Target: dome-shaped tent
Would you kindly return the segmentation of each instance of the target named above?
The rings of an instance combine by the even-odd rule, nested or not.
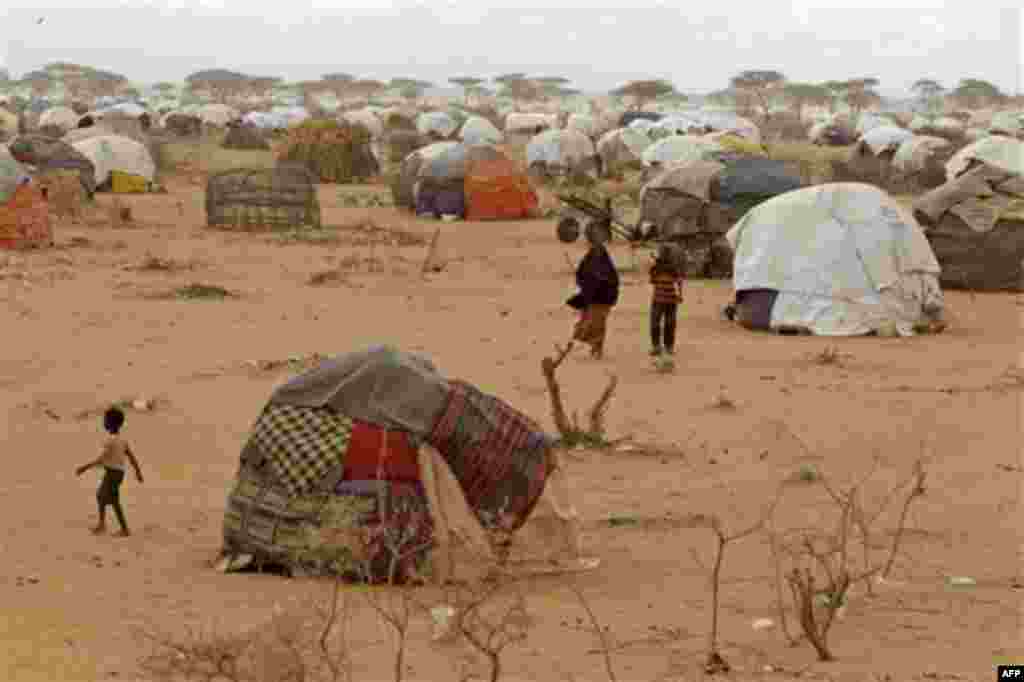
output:
[[[427,135],[434,135],[443,138],[450,138],[458,129],[458,123],[448,112],[435,111],[430,112],[425,112],[419,115],[416,120],[417,129],[420,134]]]
[[[893,326],[900,335],[912,335],[916,326],[940,321],[944,300],[939,284],[940,267],[923,231],[908,211],[881,189],[860,183],[831,183],[787,193],[756,206],[726,234],[734,253],[734,285],[739,319],[748,327],[779,330],[796,329],[827,337],[863,335]]]
[[[577,130],[549,130],[535,136],[529,141],[526,151],[527,162],[530,167],[541,167],[547,172],[570,172],[578,170],[587,170],[596,162],[597,154],[594,144],[586,135]]]
[[[124,137],[111,135],[91,138],[74,143],[72,146],[91,161],[94,167],[97,186],[107,185],[114,171],[141,178],[148,183],[154,181],[156,170],[155,162],[146,146],[134,140]]]
[[[603,169],[607,172],[613,172],[625,166],[641,165],[643,151],[652,144],[652,140],[640,130],[627,127],[609,131],[600,137],[596,146],[596,150],[601,160]]]
[[[36,125],[40,128],[52,126],[61,129],[64,133],[76,127],[79,117],[70,107],[58,106],[46,110],[42,112]]]
[[[674,164],[697,160],[708,160],[713,154],[725,152],[724,148],[717,143],[701,137],[688,135],[672,135],[655,142],[645,149],[642,155],[643,164],[647,166],[664,168]]]
[[[500,130],[486,118],[479,116],[471,116],[463,124],[459,132],[459,138],[464,142],[471,144],[499,144],[503,142],[504,137]]]
[[[560,491],[548,481],[558,476],[554,443],[531,418],[464,382],[443,377],[428,359],[382,345],[336,357],[276,389],[258,418],[241,453],[239,470],[225,510],[223,554],[229,567],[250,562],[325,571],[323,566],[303,566],[300,558],[309,545],[311,529],[328,526],[327,540],[366,537],[366,542],[349,547],[361,564],[351,577],[372,582],[402,582],[431,572],[440,582],[451,577],[452,565],[439,565],[452,532],[471,544],[471,553],[492,556],[487,533],[512,533],[520,529],[539,506],[557,509],[569,500],[551,501]],[[340,506],[347,514],[331,513]]]

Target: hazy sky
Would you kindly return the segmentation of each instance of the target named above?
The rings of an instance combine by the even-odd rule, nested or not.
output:
[[[774,1],[650,2],[625,8],[601,2],[560,2],[557,8],[544,5],[494,6],[484,1],[378,2],[371,1],[283,0],[0,0],[0,58],[16,76],[50,61],[71,61],[119,72],[136,81],[180,80],[195,70],[218,67],[294,80],[313,79],[328,71],[343,71],[370,78],[415,77],[441,84],[457,75],[492,76],[511,71],[564,76],[586,91],[605,91],[629,79],[651,77],[669,78],[682,91],[704,92],[725,87],[730,76],[745,68],[781,69],[792,80],[813,81],[862,76],[880,77],[882,93],[899,95],[918,77],[934,77],[950,87],[963,77],[986,78],[1011,93],[1022,89],[1022,14],[1016,3],[960,0],[948,3],[901,0],[899,10],[871,2],[780,2]]]

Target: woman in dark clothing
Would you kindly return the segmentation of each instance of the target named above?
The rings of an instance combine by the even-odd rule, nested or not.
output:
[[[578,267],[576,273],[576,280],[579,292],[567,301],[568,305],[580,311],[580,318],[575,327],[573,339],[586,343],[591,346],[591,356],[599,360],[603,355],[607,318],[612,307],[617,304],[619,295],[619,274],[604,244],[607,239],[606,230],[590,225],[585,234],[590,248]]]

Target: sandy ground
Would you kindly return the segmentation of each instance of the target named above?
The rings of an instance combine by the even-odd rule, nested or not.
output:
[[[268,395],[288,372],[253,369],[246,362],[345,351],[380,341],[427,353],[445,373],[472,381],[551,425],[539,360],[570,333],[573,315],[563,304],[573,281],[565,255],[579,259],[583,248],[558,245],[551,221],[488,224],[415,222],[388,209],[340,209],[337,187],[321,189],[326,224],[340,225],[366,218],[428,236],[439,226],[446,270],[421,281],[422,246],[376,248],[381,272],[351,271],[347,283],[313,287],[306,280],[354,253],[369,258],[369,248],[332,244],[278,244],[267,236],[204,231],[203,196],[197,188],[170,182],[171,194],[126,198],[138,224],[124,229],[67,226],[59,231],[60,249],[26,255],[0,255],[4,352],[0,358],[0,413],[4,414],[3,549],[0,678],[12,681],[142,679],[136,663],[149,650],[138,630],[183,634],[186,627],[214,626],[227,633],[267,621],[275,607],[326,594],[323,583],[255,575],[221,575],[210,568],[219,548],[223,508],[244,436]],[[730,295],[728,282],[688,283],[675,374],[657,374],[647,356],[647,284],[624,248],[612,252],[624,272],[623,300],[611,317],[607,360],[572,357],[559,373],[572,406],[585,410],[614,372],[621,382],[609,415],[609,434],[679,447],[673,456],[581,451],[566,459],[588,553],[603,559],[602,567],[577,579],[612,639],[618,680],[699,680],[710,613],[706,575],[691,555],[710,561],[714,544],[709,532],[680,527],[685,513],[719,514],[732,529],[753,521],[783,481],[809,462],[840,478],[867,470],[874,455],[880,460],[878,492],[902,480],[922,449],[930,456],[926,495],[911,512],[905,549],[891,581],[870,598],[857,592],[832,637],[838,662],[818,664],[809,646],[787,647],[777,628],[757,631],[751,621],[775,617],[773,571],[765,541],[757,537],[729,548],[722,599],[722,652],[735,669],[730,679],[881,679],[988,680],[999,656],[1022,661],[1019,576],[1021,382],[1005,374],[1018,365],[1020,304],[1016,296],[948,294],[953,326],[941,337],[832,340],[754,335],[720,321],[719,310]],[[536,580],[528,599],[536,621],[528,642],[507,655],[506,680],[607,680],[597,638],[579,624],[585,615],[561,576]],[[147,482],[127,481],[124,494],[132,538],[93,537],[95,472],[76,479],[73,468],[95,456],[104,435],[91,412],[114,400],[138,396],[157,400],[156,410],[130,413],[125,432],[139,454]],[[357,614],[358,680],[390,680],[390,644],[366,609]],[[416,619],[406,680],[455,679],[447,659],[426,644],[427,622]],[[790,485],[779,512],[780,523],[812,525],[826,508],[808,486]],[[223,301],[160,300],[157,294],[194,281],[238,291],[239,298]],[[179,272],[135,272],[148,254],[191,266]],[[830,345],[839,349],[839,363],[821,365],[813,357]],[[977,586],[953,591],[947,576],[971,576]],[[736,408],[715,407],[721,396]]]

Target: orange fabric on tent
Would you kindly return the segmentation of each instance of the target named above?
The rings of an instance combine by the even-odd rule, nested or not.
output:
[[[50,221],[49,206],[40,189],[33,184],[23,184],[14,191],[6,203],[0,205],[0,248],[15,249],[49,246],[53,244],[53,235]]]
[[[475,162],[464,179],[464,189],[466,208],[466,220],[512,220],[528,218],[538,210],[538,198],[527,177],[510,159]]]

